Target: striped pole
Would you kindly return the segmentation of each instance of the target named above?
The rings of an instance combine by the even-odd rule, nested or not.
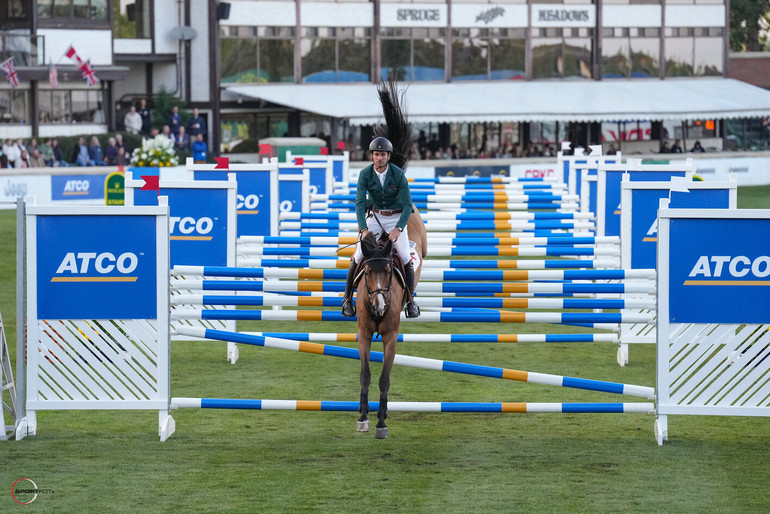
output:
[[[438,220],[434,221],[425,221],[426,231],[451,231],[462,230],[485,231],[518,230],[523,231],[539,229],[551,229],[572,230],[576,229],[591,230],[595,227],[593,221],[575,220],[520,220],[477,221],[473,220],[465,221]],[[303,230],[336,228],[344,230],[355,231],[359,228],[356,222],[328,220],[324,222],[280,221],[280,228],[287,230]]]
[[[607,403],[553,403],[477,402],[392,402],[388,401],[388,412],[484,413],[643,413],[650,414],[655,412],[654,404],[645,402]],[[188,408],[218,409],[275,410],[302,411],[337,411],[358,412],[360,402],[350,401],[309,401],[287,400],[194,398],[173,397],[171,401],[171,409]],[[369,404],[369,412],[377,412],[380,403],[372,400]]]
[[[505,323],[531,323],[576,324],[606,328],[614,324],[627,323],[654,323],[655,315],[651,312],[592,313],[561,313],[489,311],[478,309],[444,312],[424,312],[417,318],[406,318],[405,313],[401,313],[401,322],[442,322]],[[356,321],[358,317],[344,317],[339,311],[256,310],[202,309],[178,309],[172,312],[172,317],[176,319],[207,320],[250,320],[273,321]]]
[[[654,388],[645,386],[632,385],[523,371],[403,355],[396,354],[394,364],[412,367],[510,380],[547,385],[628,395],[653,399],[655,395]],[[282,349],[286,350],[359,360],[359,349],[313,343],[270,338],[233,332],[191,327],[180,327],[176,331],[181,335]],[[383,362],[383,352],[370,351],[371,362]]]
[[[474,268],[485,269],[524,269],[528,270],[551,269],[610,268],[617,264],[617,259],[609,258],[599,258],[597,259],[559,260],[525,259],[519,260],[455,260],[437,259],[423,260],[421,264],[424,273],[426,269],[470,269]],[[244,257],[238,262],[245,267],[329,269],[349,269],[350,259],[263,259],[256,257]],[[175,266],[174,274],[185,275],[180,266]],[[186,274],[195,274],[190,272]]]
[[[543,202],[517,203],[513,202],[485,203],[436,202],[412,202],[421,212],[425,210],[444,210],[453,211],[464,208],[471,207],[475,209],[491,209],[517,211],[538,210],[565,211],[563,212],[576,211],[579,209],[579,204],[575,202],[554,203],[550,202]],[[350,202],[310,202],[310,210],[328,210],[332,209],[349,210],[354,210],[354,203]]]
[[[653,280],[657,277],[654,269],[602,270],[588,269],[582,270],[450,270],[428,269],[422,271],[421,280],[447,281],[452,280],[518,281],[547,280],[561,281],[570,280],[623,280],[636,279]],[[281,279],[342,280],[346,279],[346,270],[310,269],[254,268],[214,266],[175,266],[172,271],[176,274],[184,275],[186,274],[211,277],[237,277]]]
[[[558,343],[601,342],[618,343],[618,337],[616,333],[553,334],[407,334],[399,333],[397,342],[412,343],[428,343],[432,342],[443,343]],[[247,332],[245,334],[299,341],[330,342],[357,342],[357,333],[303,333],[281,332]],[[377,342],[381,341],[380,334],[373,336],[372,341]]]
[[[439,257],[458,256],[524,256],[533,257],[556,256],[598,256],[619,255],[619,247],[590,247],[550,246],[546,247],[520,246],[507,246],[473,247],[469,248],[464,246],[441,246],[430,248],[430,255]],[[237,249],[240,254],[267,256],[331,257],[340,256],[352,256],[355,251],[355,246],[337,248],[333,247],[264,247],[255,245],[253,246],[242,246]]]
[[[417,294],[428,293],[461,293],[479,295],[519,293],[541,293],[555,295],[575,293],[655,294],[655,286],[653,282],[633,283],[515,283],[502,283],[420,282],[416,290]],[[345,285],[342,281],[328,282],[311,281],[297,282],[278,280],[249,281],[245,280],[180,280],[171,285],[178,290],[241,291],[256,291],[275,292],[279,291],[314,292],[344,292]]]
[[[468,191],[463,194],[431,194],[416,192],[411,193],[413,202],[437,202],[492,203],[520,203],[543,202],[579,202],[579,195],[557,195],[547,192],[533,192],[518,194],[513,194],[478,191],[472,192]],[[355,202],[357,194],[320,194],[310,195],[310,202],[329,202],[340,201]]]
[[[533,236],[514,238],[477,237],[461,237],[447,238],[434,236],[429,233],[427,239],[429,246],[483,246],[487,245],[498,246],[568,245],[620,245],[620,239],[616,236],[584,237],[560,237],[556,236],[540,237]],[[281,236],[244,236],[239,240],[245,244],[268,245],[333,246],[357,244],[358,237],[332,236],[307,236],[303,237]]]
[[[526,220],[581,219],[593,219],[595,214],[588,212],[573,212],[569,213],[549,212],[503,212],[469,211],[458,213],[437,211],[437,212],[420,213],[424,221],[435,220],[452,220],[456,221],[471,220],[483,221],[502,220]],[[282,212],[278,214],[280,220],[322,220],[355,221],[357,215],[353,212]]]

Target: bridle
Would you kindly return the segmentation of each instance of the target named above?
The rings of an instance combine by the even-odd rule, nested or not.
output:
[[[378,316],[374,311],[374,299],[377,295],[382,294],[385,301],[385,307],[383,311],[385,314],[390,310],[391,302],[391,293],[393,269],[392,254],[387,257],[372,257],[364,261],[364,281],[367,293],[367,301],[364,302],[367,310],[372,319],[378,324],[382,320],[383,316]],[[387,288],[378,287],[374,289],[370,289],[369,280],[371,276],[370,265],[373,262],[385,262],[386,278]]]

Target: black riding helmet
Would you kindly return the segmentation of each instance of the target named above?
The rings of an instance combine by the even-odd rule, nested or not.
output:
[[[370,142],[369,149],[371,151],[385,151],[391,153],[393,152],[393,146],[391,142],[387,138],[383,137],[377,137]]]

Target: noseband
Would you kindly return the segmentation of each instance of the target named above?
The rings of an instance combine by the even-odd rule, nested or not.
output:
[[[392,254],[387,257],[372,257],[364,261],[364,272],[365,278],[364,280],[367,292],[368,301],[365,301],[366,309],[373,321],[379,323],[383,317],[374,313],[374,298],[379,294],[383,295],[385,302],[385,314],[389,311],[391,303],[391,292],[393,269]],[[386,276],[387,288],[381,288],[370,289],[369,280],[371,276],[370,263],[375,262],[385,262],[384,268],[386,271]]]

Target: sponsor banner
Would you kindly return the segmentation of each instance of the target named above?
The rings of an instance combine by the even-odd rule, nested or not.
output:
[[[638,269],[653,269],[657,267],[658,216],[658,209],[661,198],[670,198],[669,208],[716,208],[725,209],[730,208],[730,189],[690,189],[688,193],[672,191],[667,188],[659,189],[632,189],[631,236],[631,268]]]
[[[770,238],[770,219],[749,219],[671,218],[670,223],[669,260],[669,321],[677,323],[770,323]]]
[[[527,28],[527,5],[495,4],[459,4],[451,3],[452,23],[453,27],[516,27]]]
[[[299,170],[301,174],[289,174],[279,175],[278,196],[279,194],[279,212],[283,213],[288,212],[303,212],[303,203],[309,200],[309,194],[305,187],[307,183],[307,175],[303,170]]]
[[[449,176],[452,177],[473,176],[478,177],[503,176],[510,176],[510,166],[506,164],[496,165],[490,165],[474,166],[464,165],[437,167],[435,169],[435,177]]]
[[[123,172],[115,172],[108,175],[105,180],[105,205],[125,205],[125,178]]]
[[[104,186],[107,173],[98,175],[55,175],[51,177],[51,186],[52,200],[84,200],[105,199],[105,193]]]
[[[595,5],[591,4],[581,4],[577,5],[567,4],[531,4],[531,27],[595,27],[596,23],[596,12]]]
[[[156,216],[133,216],[38,215],[36,219],[37,300],[38,319],[155,319],[157,315],[157,301]]]
[[[18,197],[35,196],[44,198],[50,196],[51,186],[51,182],[47,176],[4,175],[4,174],[0,176],[0,202],[7,202],[6,207],[15,209],[15,202]]]
[[[272,213],[271,205],[278,200],[272,196],[277,195],[277,191],[271,186],[272,176],[277,176],[277,171],[272,175],[270,171],[235,171],[238,190],[236,198],[237,228],[238,237],[245,235],[267,236],[271,235],[271,228],[277,225],[277,213]]]
[[[537,163],[513,164],[509,166],[509,172],[510,176],[518,178],[549,178],[557,176],[558,165],[555,163],[546,162],[548,163]]]
[[[380,3],[380,25],[383,27],[447,27],[447,4],[428,3],[424,4],[410,3]]]

